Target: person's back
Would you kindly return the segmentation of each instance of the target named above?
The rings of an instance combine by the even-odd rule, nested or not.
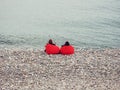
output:
[[[54,44],[52,40],[51,38],[45,46],[45,52],[48,54],[58,54],[59,52],[59,47]]]
[[[71,45],[70,44],[67,40],[64,45],[63,44],[60,50],[60,53],[65,55],[65,54],[69,55],[67,54],[74,54],[74,47]]]

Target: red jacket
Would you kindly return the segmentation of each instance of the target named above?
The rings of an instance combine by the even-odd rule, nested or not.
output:
[[[60,49],[59,48],[58,46],[50,44],[46,44],[45,48],[45,52],[48,54],[58,54]]]
[[[62,46],[60,50],[60,53],[66,55],[70,54],[74,54],[74,47],[71,45],[67,46]]]

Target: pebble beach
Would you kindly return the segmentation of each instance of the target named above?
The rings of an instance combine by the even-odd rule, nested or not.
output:
[[[44,51],[43,49],[31,49],[33,48],[25,49],[21,49],[17,48],[11,49],[6,48],[8,49],[0,49],[0,90],[119,90],[120,88],[120,49],[108,49],[110,48],[104,49],[77,49],[75,50],[75,54],[71,55],[63,55],[59,54],[55,55],[47,55]]]

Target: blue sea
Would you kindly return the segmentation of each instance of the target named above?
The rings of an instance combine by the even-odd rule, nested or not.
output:
[[[56,44],[60,46],[66,42],[64,41],[68,41],[76,48],[120,48],[120,0],[0,0],[0,48],[19,47],[45,48],[44,47],[44,46],[48,41],[49,39],[53,39],[53,40]]]

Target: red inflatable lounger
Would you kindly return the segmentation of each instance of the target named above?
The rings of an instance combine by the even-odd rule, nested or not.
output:
[[[74,47],[70,45],[71,46],[65,46],[61,47],[60,51],[62,55],[63,54],[65,55],[74,54]]]
[[[58,54],[60,49],[59,48],[59,47],[55,45],[48,44],[44,47],[46,48],[46,53],[49,54]]]

